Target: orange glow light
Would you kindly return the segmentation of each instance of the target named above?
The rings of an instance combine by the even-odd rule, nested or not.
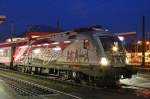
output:
[[[149,41],[146,41],[146,44],[149,45],[150,43]]]

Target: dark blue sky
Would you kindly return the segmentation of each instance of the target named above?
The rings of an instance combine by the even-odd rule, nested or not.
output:
[[[20,33],[24,32],[28,25],[47,24],[52,26],[56,26],[56,20],[59,18],[61,21],[61,26],[66,30],[78,27],[83,27],[85,26],[98,24],[103,26],[107,28],[112,32],[119,32],[136,31],[140,32],[142,30],[140,29],[141,17],[142,15],[146,16],[146,19],[147,31],[150,31],[150,0],[0,0],[0,15],[5,15],[7,18],[5,23],[0,25],[0,32],[3,33],[8,33],[9,31],[9,23],[13,21],[15,24],[15,30],[17,34],[22,34]]]

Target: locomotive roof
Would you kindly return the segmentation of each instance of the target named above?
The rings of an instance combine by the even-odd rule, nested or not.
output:
[[[67,35],[67,37],[75,35],[85,33],[83,34],[92,33],[103,35],[113,35],[111,33],[107,32],[102,28],[100,27],[102,26],[93,26],[95,27],[81,28],[75,29],[71,31],[62,32],[56,33],[52,33],[48,35],[38,37],[29,39],[29,38],[24,40],[20,40],[15,42],[6,42],[0,43],[0,47],[8,47],[15,43],[19,44],[17,45],[22,45],[27,42],[31,40],[36,41],[32,44],[36,45],[37,44],[44,43],[48,43],[52,41],[54,41],[49,39],[54,38],[55,38],[59,36],[62,37],[66,37]],[[46,39],[47,37],[49,40],[44,40],[42,39]]]

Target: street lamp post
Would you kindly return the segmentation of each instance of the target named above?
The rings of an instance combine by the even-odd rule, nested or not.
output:
[[[14,59],[13,54],[14,56],[14,49],[13,38],[14,34],[13,36],[14,32],[14,24],[12,23],[10,24],[10,28],[11,38],[10,36],[11,42],[11,56],[10,65],[10,69],[13,69],[13,63]]]
[[[143,16],[142,19],[142,64],[140,65],[145,66],[145,16]]]

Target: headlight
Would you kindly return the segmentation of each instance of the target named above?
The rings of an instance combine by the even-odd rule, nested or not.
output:
[[[126,60],[126,64],[129,64],[129,61],[127,57],[126,58],[125,62]]]
[[[118,47],[117,46],[113,46],[112,49],[115,53],[116,52],[118,51]]]
[[[100,64],[103,66],[108,66],[108,61],[106,57],[102,57],[100,61]]]

